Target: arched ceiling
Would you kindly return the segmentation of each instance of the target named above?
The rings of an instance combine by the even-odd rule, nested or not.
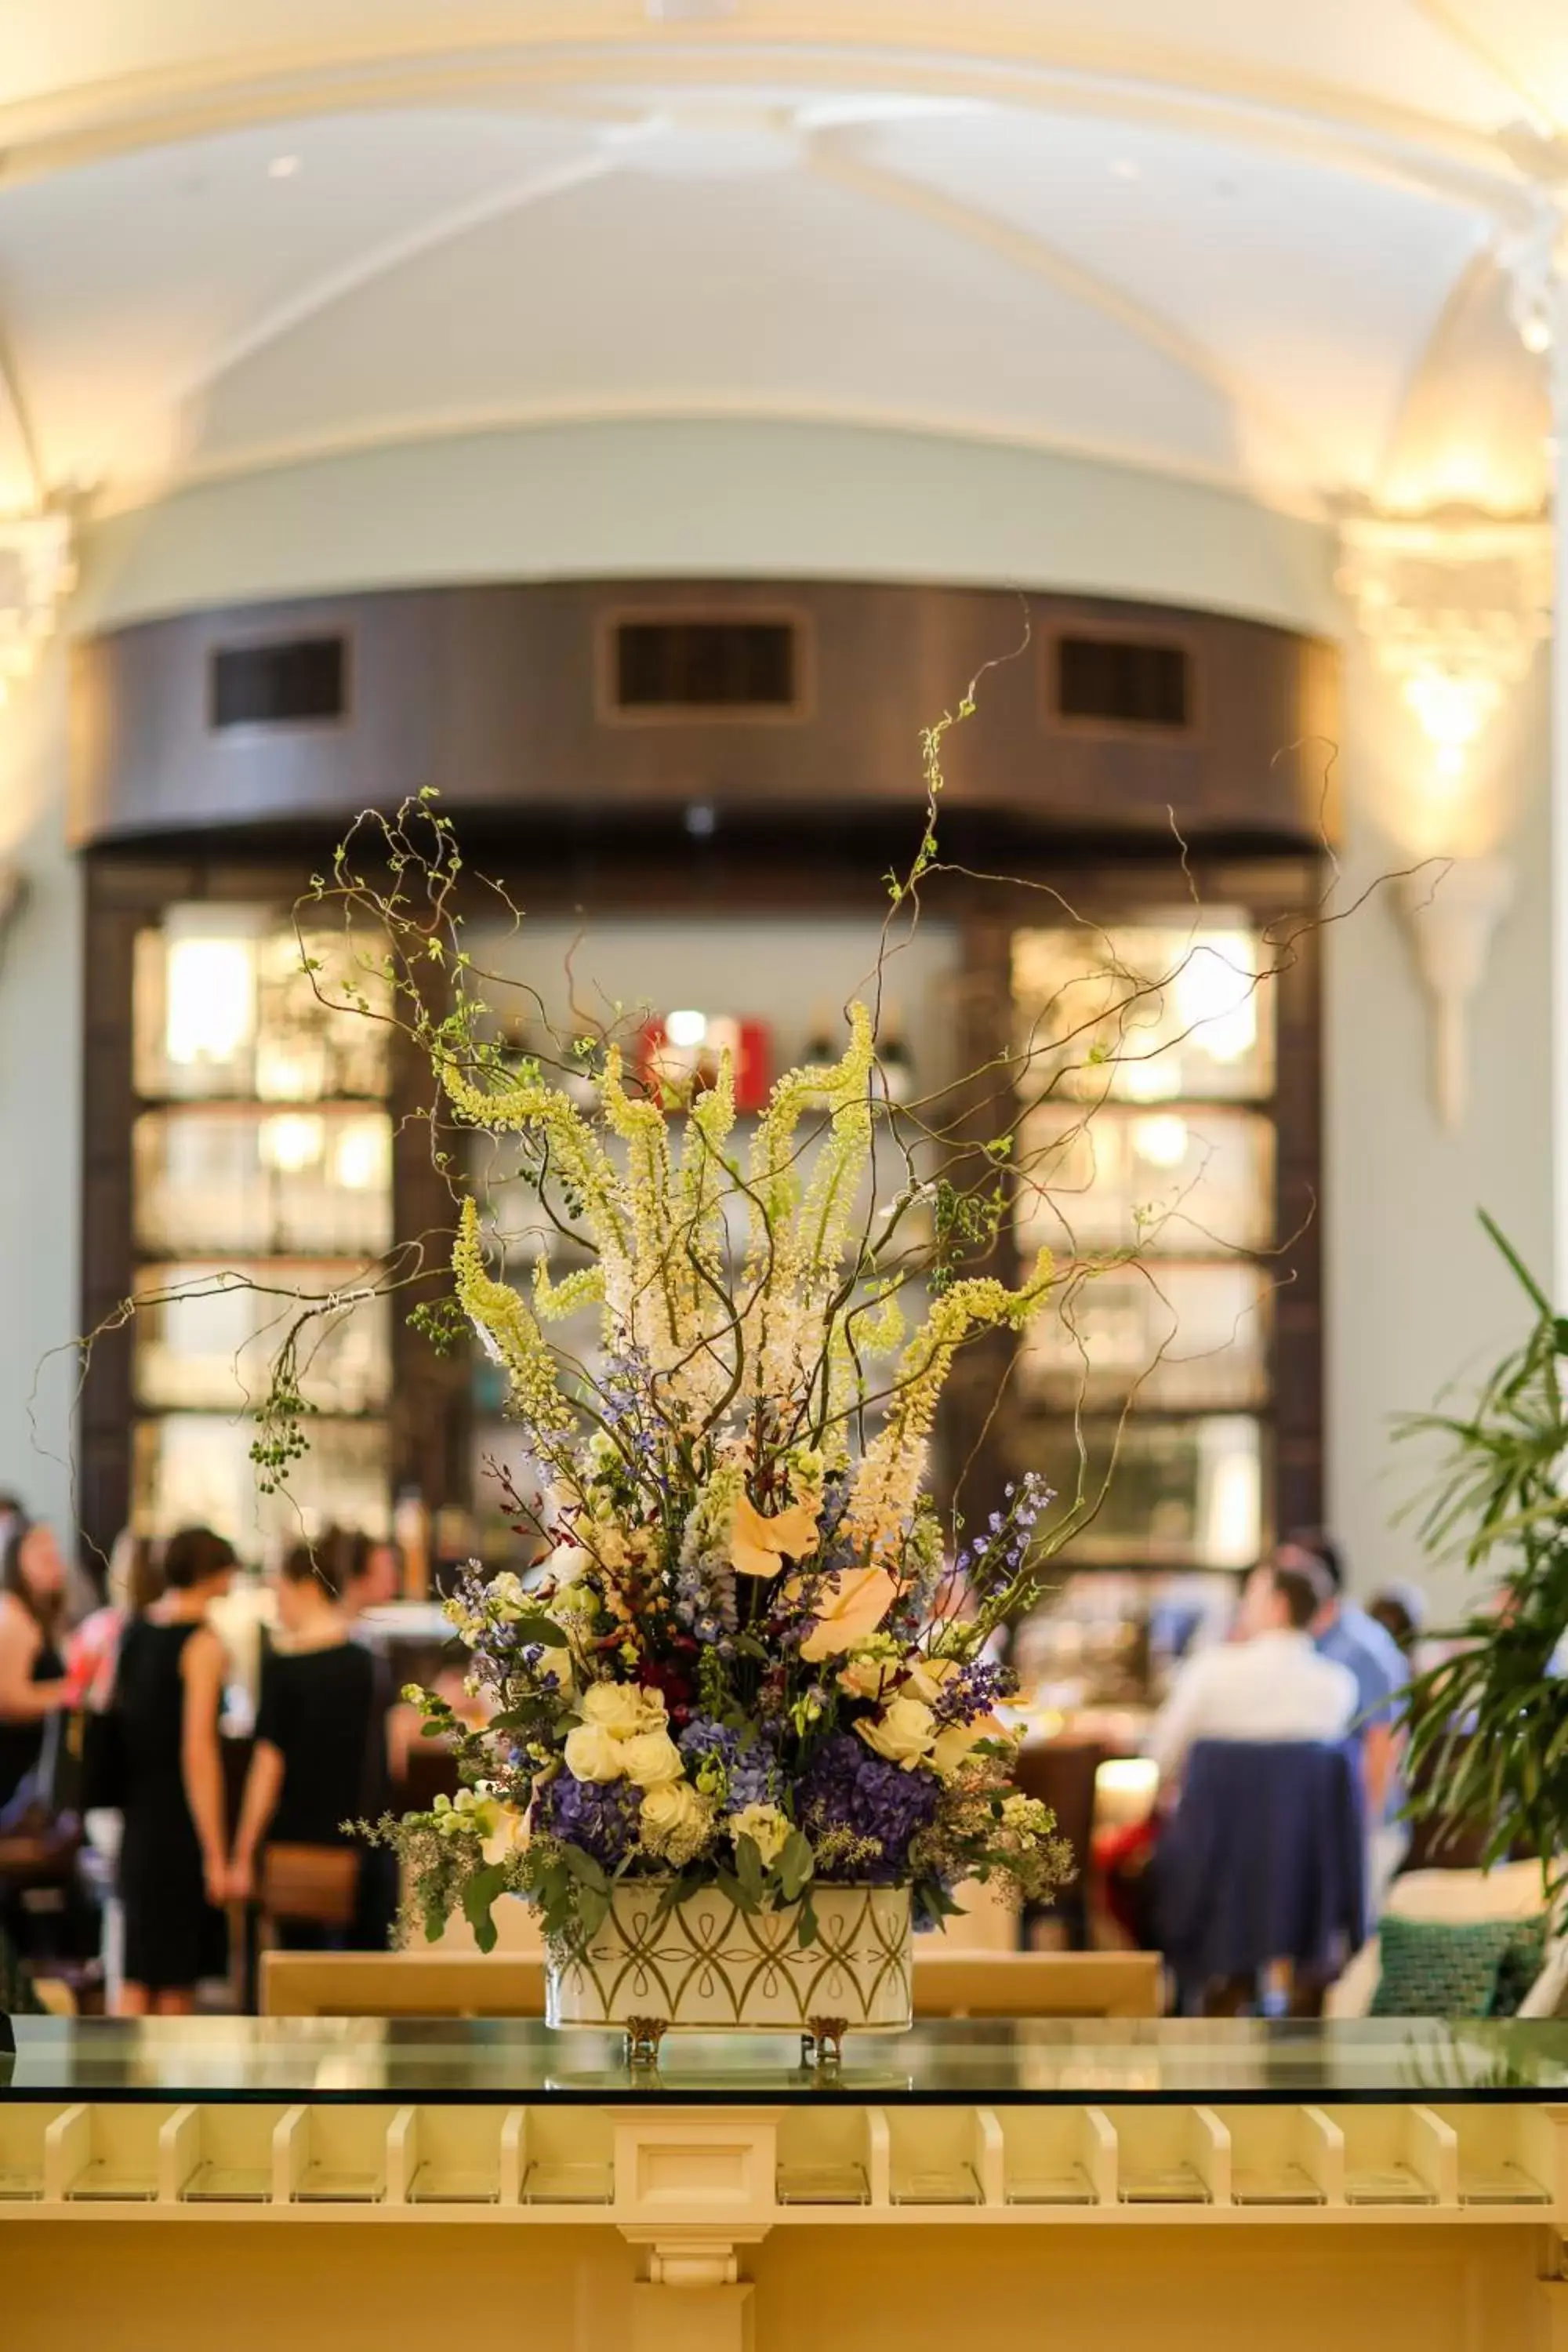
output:
[[[557,417],[756,415],[848,420],[1089,452],[1245,488],[1278,504],[1464,502],[1529,512],[1545,490],[1543,386],[1510,317],[1509,270],[1568,178],[1568,10],[1533,0],[0,0],[0,509],[81,495],[112,507],[187,480],[375,443]]]

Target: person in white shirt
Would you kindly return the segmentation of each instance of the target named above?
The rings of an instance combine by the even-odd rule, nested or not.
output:
[[[1309,1630],[1324,1597],[1315,1580],[1302,1570],[1267,1563],[1254,1570],[1244,1590],[1234,1642],[1203,1650],[1182,1666],[1149,1736],[1148,1753],[1159,1766],[1163,1789],[1175,1781],[1190,1748],[1202,1739],[1270,1741],[1333,1740],[1346,1734],[1358,1706],[1358,1687],[1351,1669],[1319,1654]]]

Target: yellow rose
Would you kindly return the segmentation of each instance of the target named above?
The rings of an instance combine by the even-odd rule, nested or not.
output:
[[[937,1737],[931,1708],[921,1701],[900,1696],[889,1702],[878,1718],[858,1722],[854,1727],[874,1753],[909,1771],[930,1757]]]
[[[663,1724],[665,1710],[661,1695],[632,1684],[602,1681],[592,1684],[584,1695],[581,1709],[584,1724],[601,1728],[618,1739],[627,1739]]]
[[[684,1766],[680,1751],[663,1728],[642,1732],[620,1743],[621,1764],[626,1777],[645,1791],[660,1788],[683,1777]]]
[[[764,1802],[752,1802],[733,1816],[730,1824],[732,1838],[738,1843],[741,1837],[749,1836],[756,1846],[764,1868],[771,1867],[782,1852],[790,1833],[790,1822],[777,1807]]]
[[[563,1752],[567,1769],[580,1781],[607,1783],[623,1777],[624,1769],[622,1746],[602,1724],[590,1722],[575,1727],[566,1737]]]

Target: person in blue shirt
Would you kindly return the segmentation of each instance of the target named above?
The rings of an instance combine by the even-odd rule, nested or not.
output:
[[[1338,1542],[1321,1530],[1295,1531],[1278,1550],[1279,1562],[1315,1577],[1324,1596],[1311,1629],[1318,1652],[1349,1668],[1356,1682],[1359,1700],[1353,1729],[1360,1735],[1368,1821],[1372,1826],[1373,1902],[1392,1876],[1408,1844],[1408,1826],[1401,1819],[1406,1793],[1402,1769],[1404,1735],[1399,1697],[1410,1683],[1411,1666],[1390,1633],[1345,1592],[1345,1562]]]

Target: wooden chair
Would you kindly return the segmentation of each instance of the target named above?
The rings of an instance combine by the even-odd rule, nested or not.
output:
[[[452,1953],[322,1954],[268,1951],[261,1960],[260,2007],[264,2015],[369,2017],[541,2017],[544,2011],[544,1966],[542,1958]],[[1159,2012],[1159,1957],[1146,1953],[951,1954],[916,1945],[914,2008],[919,2018],[1151,2018]]]
[[[1082,1949],[1089,1940],[1089,1892],[1097,1775],[1108,1751],[1096,1742],[1066,1739],[1025,1744],[1019,1751],[1014,1775],[1024,1794],[1049,1804],[1056,1816],[1058,1833],[1071,1846],[1077,1874],[1048,1906],[1036,1906],[1030,1918],[1060,1920],[1071,1948]]]

